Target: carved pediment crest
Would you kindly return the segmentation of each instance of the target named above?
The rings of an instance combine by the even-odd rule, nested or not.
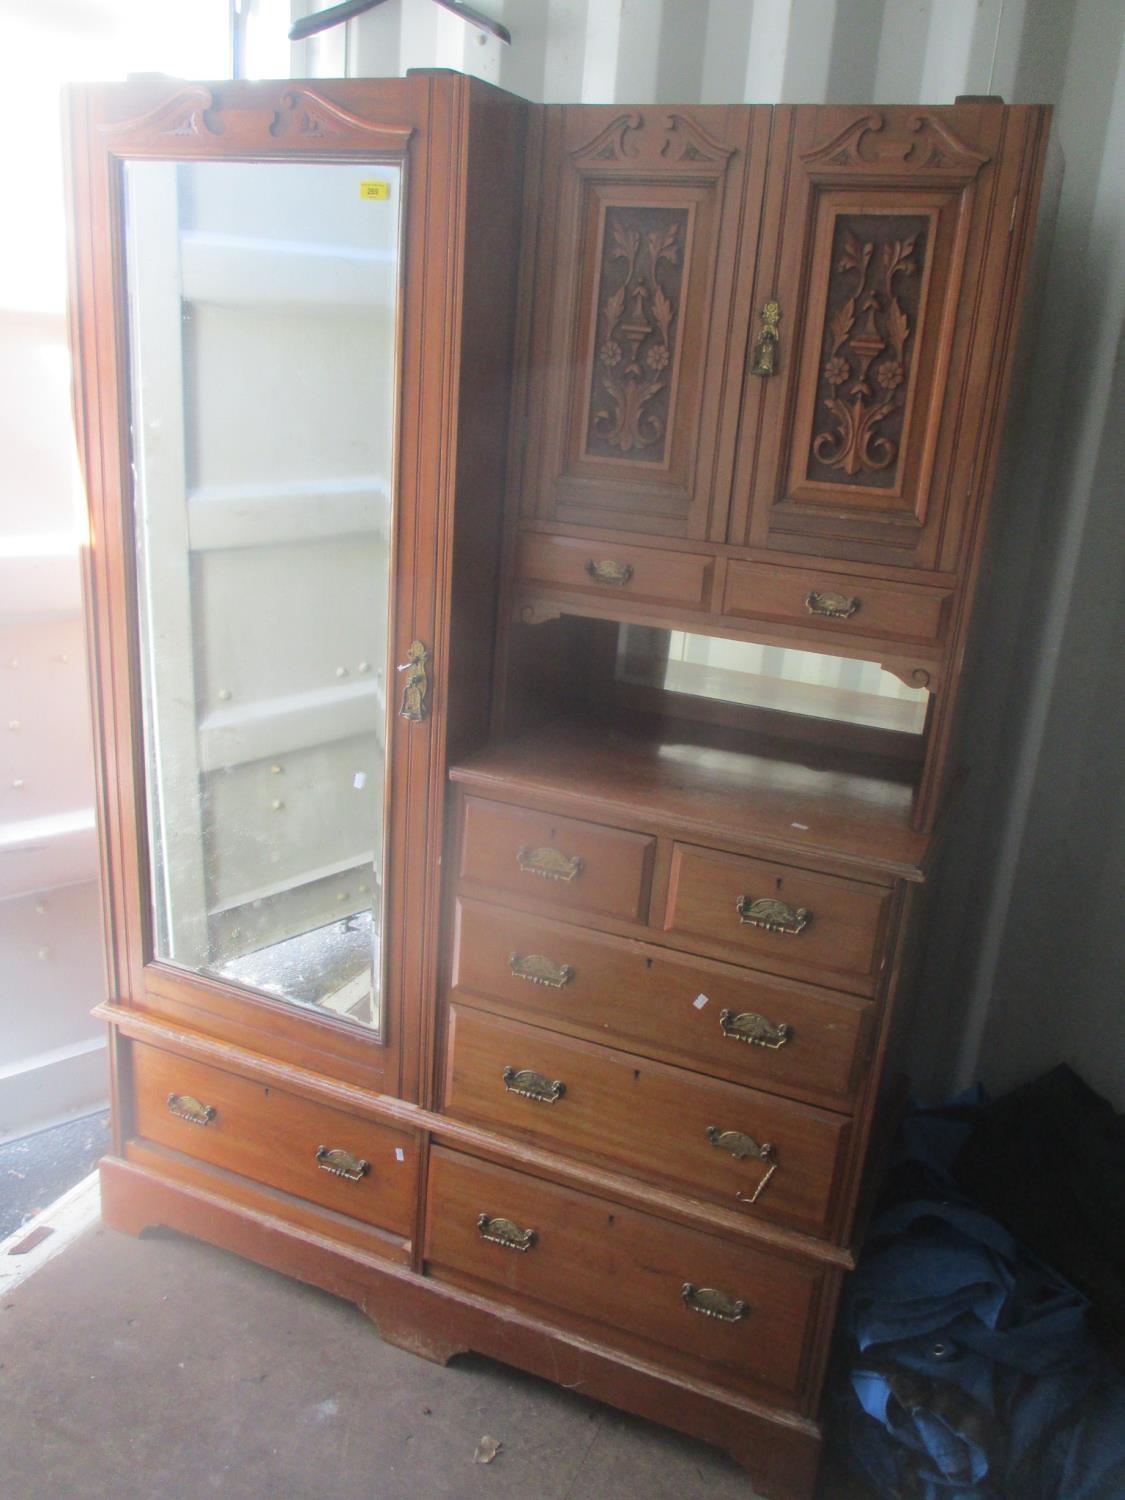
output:
[[[991,158],[968,143],[937,115],[918,113],[889,126],[881,113],[869,113],[858,117],[825,144],[801,157],[807,166],[848,168],[871,166],[893,169],[901,166],[954,172],[960,176],[974,176]]]
[[[712,136],[693,120],[679,113],[646,116],[639,112],[627,112],[617,116],[589,141],[571,152],[572,160],[583,163],[604,162],[637,164],[645,158],[665,164],[705,165],[720,170],[737,149],[726,145]]]
[[[218,95],[198,84],[177,92],[143,115],[101,127],[105,135],[116,142],[134,136],[163,136],[202,140],[207,137],[228,136],[233,144],[253,147],[286,138],[330,142],[360,135],[375,149],[401,154],[412,133],[411,127],[366,120],[307,87],[287,87],[273,102],[268,99]]]

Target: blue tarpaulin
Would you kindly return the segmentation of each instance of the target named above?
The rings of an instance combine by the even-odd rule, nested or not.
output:
[[[881,1496],[928,1500],[1125,1500],[1125,1382],[1103,1356],[1087,1322],[1087,1299],[963,1194],[952,1176],[953,1161],[971,1133],[980,1094],[960,1100],[946,1110],[912,1112],[903,1125],[889,1202],[873,1222],[861,1263],[845,1291],[844,1329],[850,1334],[849,1358],[838,1387],[846,1439],[853,1460]]]

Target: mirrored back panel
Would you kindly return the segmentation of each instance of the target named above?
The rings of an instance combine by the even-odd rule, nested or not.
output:
[[[753,709],[762,709],[904,734],[921,735],[925,730],[929,691],[908,686],[874,662],[693,633],[624,624],[619,628],[616,676],[621,682]]]
[[[135,508],[154,957],[376,1030],[381,1025],[385,771],[400,271],[402,171],[398,164],[130,161],[124,170]]]

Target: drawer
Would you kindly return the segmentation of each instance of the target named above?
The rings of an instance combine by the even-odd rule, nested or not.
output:
[[[728,565],[721,610],[724,615],[770,621],[822,630],[827,635],[877,637],[915,643],[937,643],[943,634],[952,593],[808,569],[795,569],[744,561],[731,561]]]
[[[579,1156],[599,1159],[606,1165],[646,1179],[658,1179],[752,1216],[784,1223],[815,1234],[828,1233],[833,1217],[837,1172],[849,1134],[848,1118],[684,1070],[458,1006],[451,1007],[445,1094],[445,1113]]]
[[[647,910],[655,840],[648,836],[506,804],[470,797],[465,802],[460,878],[504,890],[553,907],[595,913],[631,921],[644,920]]]
[[[408,1238],[414,1233],[418,1152],[414,1136],[157,1048],[134,1044],[131,1052],[136,1133],[147,1140]],[[357,1178],[338,1174],[358,1169],[363,1173]],[[324,1153],[347,1153],[349,1159]]]
[[[594,596],[604,596],[613,601],[664,604],[703,609],[708,603],[714,563],[712,557],[669,550],[524,532],[520,537],[518,565],[519,583]]]
[[[740,968],[466,899],[456,906],[451,994],[475,1004],[498,1005],[552,1029],[617,1044],[782,1094],[797,1090],[846,1107],[866,1061],[875,1009],[870,1001]]]
[[[812,971],[831,983],[870,992],[881,965],[891,890],[755,858],[679,844],[675,845],[664,930],[688,943],[701,938],[739,951],[747,960],[763,967]]]
[[[431,1157],[425,1252],[431,1275],[498,1288],[503,1295],[557,1308],[597,1325],[661,1346],[661,1358],[684,1369],[705,1365],[707,1378],[729,1384],[763,1386],[790,1405],[798,1405],[820,1288],[826,1273],[817,1267],[761,1253],[585,1194],[435,1147]],[[685,1287],[710,1288],[728,1301],[716,1305],[717,1316],[701,1315],[685,1298]]]

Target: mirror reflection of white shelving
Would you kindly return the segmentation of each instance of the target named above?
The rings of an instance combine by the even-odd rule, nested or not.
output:
[[[171,961],[370,1025],[379,1022],[381,886],[399,250],[399,168],[371,164],[132,162],[126,172],[138,536],[157,953]]]

